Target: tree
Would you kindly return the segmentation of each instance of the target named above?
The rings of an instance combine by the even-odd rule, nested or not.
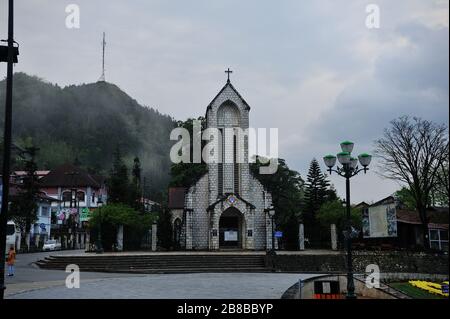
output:
[[[131,242],[132,248],[139,248],[141,238],[143,237],[144,233],[148,231],[155,219],[153,215],[149,214],[141,214],[131,207],[122,203],[112,203],[104,206],[94,211],[89,222],[91,229],[95,230],[94,238],[98,236],[99,226],[101,223],[102,239],[102,246],[107,249],[111,248],[113,244],[116,244],[116,236],[119,224],[124,226],[124,245]]]
[[[275,174],[259,174],[259,168],[262,164],[259,157],[258,157],[255,163],[250,164],[251,173],[262,183],[266,190],[272,194],[272,202],[276,213],[275,217],[277,226],[283,231],[284,235],[283,240],[287,249],[296,249],[298,246],[298,225],[301,218],[301,210],[304,193],[304,182],[299,173],[296,171],[289,169],[284,159],[278,159],[278,168]]]
[[[193,163],[193,123],[194,119],[189,119],[185,121],[179,121],[177,124],[178,127],[184,128],[188,130],[190,134],[191,139],[190,146],[190,163],[182,163],[172,164],[171,169],[171,179],[170,186],[175,187],[177,186],[188,187],[198,180],[201,176],[207,172],[207,166],[202,159],[201,163]],[[201,130],[203,131],[206,127],[206,119],[203,117],[199,117],[198,119],[201,123]],[[202,140],[201,150],[205,146],[206,141]]]
[[[117,148],[114,154],[114,159],[113,166],[110,172],[110,176],[108,182],[108,201],[111,203],[129,203],[130,199],[129,194],[129,188],[128,169],[123,161],[121,153],[119,148]]]
[[[345,229],[347,220],[346,219],[346,214],[345,207],[342,201],[338,199],[334,200],[328,201],[323,204],[318,211],[317,218],[320,224],[324,227],[328,227],[332,224],[336,224],[337,229],[339,234],[341,234],[341,231]],[[351,225],[359,230],[361,228],[362,216],[359,209],[353,208],[351,210]]]
[[[435,186],[432,192],[432,198],[433,196],[432,203],[433,205],[448,206],[450,197],[450,192],[449,169],[449,163],[448,158],[441,164],[441,166],[438,171]]]
[[[10,218],[14,220],[16,224],[18,224],[21,230],[25,232],[25,237],[27,249],[29,249],[29,238],[31,227],[37,220],[37,202],[40,192],[38,183],[38,179],[36,175],[37,166],[35,160],[38,149],[34,147],[26,147],[25,152],[29,158],[25,160],[25,164],[24,166],[26,173],[22,183],[18,187],[18,194],[11,200]]]
[[[130,187],[130,203],[136,210],[140,211],[144,211],[143,208],[144,203],[141,203],[142,192],[141,179],[141,166],[140,161],[138,157],[135,157],[133,166],[132,171],[132,179]]]
[[[401,203],[405,208],[413,210],[416,208],[416,204],[413,196],[410,189],[407,187],[402,187],[400,190],[396,191],[394,195]]]
[[[303,213],[306,230],[306,236],[316,242],[321,240],[321,234],[316,216],[321,206],[330,198],[337,197],[334,189],[328,189],[330,184],[321,170],[318,161],[314,158],[311,162],[307,177],[305,188],[305,196],[304,213]]]
[[[384,130],[383,137],[375,141],[376,150],[376,154],[379,158],[381,163],[379,174],[387,178],[405,183],[409,188],[419,214],[421,220],[423,231],[423,236],[425,249],[429,249],[428,230],[428,222],[427,209],[431,201],[431,194],[438,180],[439,170],[442,166],[444,162],[448,161],[448,128],[443,124],[440,125],[429,121],[418,118],[410,119],[407,115],[391,121],[391,127]]]

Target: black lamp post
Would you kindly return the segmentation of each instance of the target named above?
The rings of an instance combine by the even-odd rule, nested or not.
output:
[[[13,63],[17,63],[18,48],[13,46],[15,42],[13,37],[14,17],[14,0],[8,0],[8,33],[7,46],[0,46],[0,62],[7,62],[7,72],[5,96],[4,130],[3,141],[3,156],[2,179],[1,205],[0,220],[0,299],[4,299],[5,283],[4,275],[5,269],[5,257],[6,239],[7,221],[9,197],[10,167],[11,148],[12,106],[13,76]]]
[[[353,275],[352,254],[352,235],[351,218],[350,195],[350,178],[362,171],[367,172],[372,156],[365,153],[359,155],[357,159],[351,156],[351,153],[355,144],[349,141],[343,141],[341,145],[342,152],[337,154],[337,158],[342,166],[335,169],[332,169],[336,163],[336,156],[332,155],[328,155],[323,158],[330,174],[334,172],[346,179],[346,231],[344,231],[344,236],[346,240],[347,256],[347,299],[356,299]],[[363,168],[359,169],[358,167],[358,158],[360,164]]]
[[[269,215],[271,219],[271,225],[272,231],[271,229],[272,235],[272,244],[271,253],[274,254],[275,254],[275,241],[274,224],[275,211],[274,209],[270,209],[269,211]]]
[[[99,199],[97,203],[97,205],[99,212],[99,224],[98,231],[96,253],[100,254],[104,252],[102,245],[101,231],[102,219],[101,206],[102,208],[103,203],[101,199]]]

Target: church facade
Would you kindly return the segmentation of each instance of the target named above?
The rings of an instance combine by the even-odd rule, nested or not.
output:
[[[170,188],[169,193],[169,206],[173,228],[174,240],[179,248],[189,250],[217,250],[221,249],[266,250],[272,247],[273,228],[269,211],[273,210],[271,195],[251,173],[248,158],[248,136],[236,134],[229,138],[225,138],[228,132],[248,129],[250,107],[238,92],[229,80],[208,106],[206,112],[206,118],[207,128],[217,129],[223,137],[218,139],[218,160],[207,164],[207,172],[192,185],[188,188]],[[238,161],[238,154],[243,154],[244,161]]]

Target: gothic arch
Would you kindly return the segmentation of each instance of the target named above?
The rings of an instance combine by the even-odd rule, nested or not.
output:
[[[241,113],[238,106],[232,101],[228,100],[226,101],[220,105],[217,111],[217,126],[220,127],[236,127],[240,126],[241,122]]]
[[[245,247],[245,238],[246,222],[244,213],[234,207],[230,207],[221,212],[219,219],[219,248],[222,249],[230,248],[241,249]]]

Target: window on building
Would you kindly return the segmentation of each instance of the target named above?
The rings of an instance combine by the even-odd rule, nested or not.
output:
[[[48,217],[49,215],[49,207],[47,206],[42,206],[41,209],[41,217]]]
[[[77,200],[83,202],[85,201],[85,193],[81,191],[78,191],[77,194]]]
[[[93,204],[95,201],[95,192],[92,192],[91,201]]]
[[[72,195],[71,191],[64,191],[62,195],[62,199],[65,203],[66,201],[69,202],[71,201],[71,193]]]
[[[443,250],[448,251],[448,230],[440,229],[429,229],[430,246],[432,249]]]

